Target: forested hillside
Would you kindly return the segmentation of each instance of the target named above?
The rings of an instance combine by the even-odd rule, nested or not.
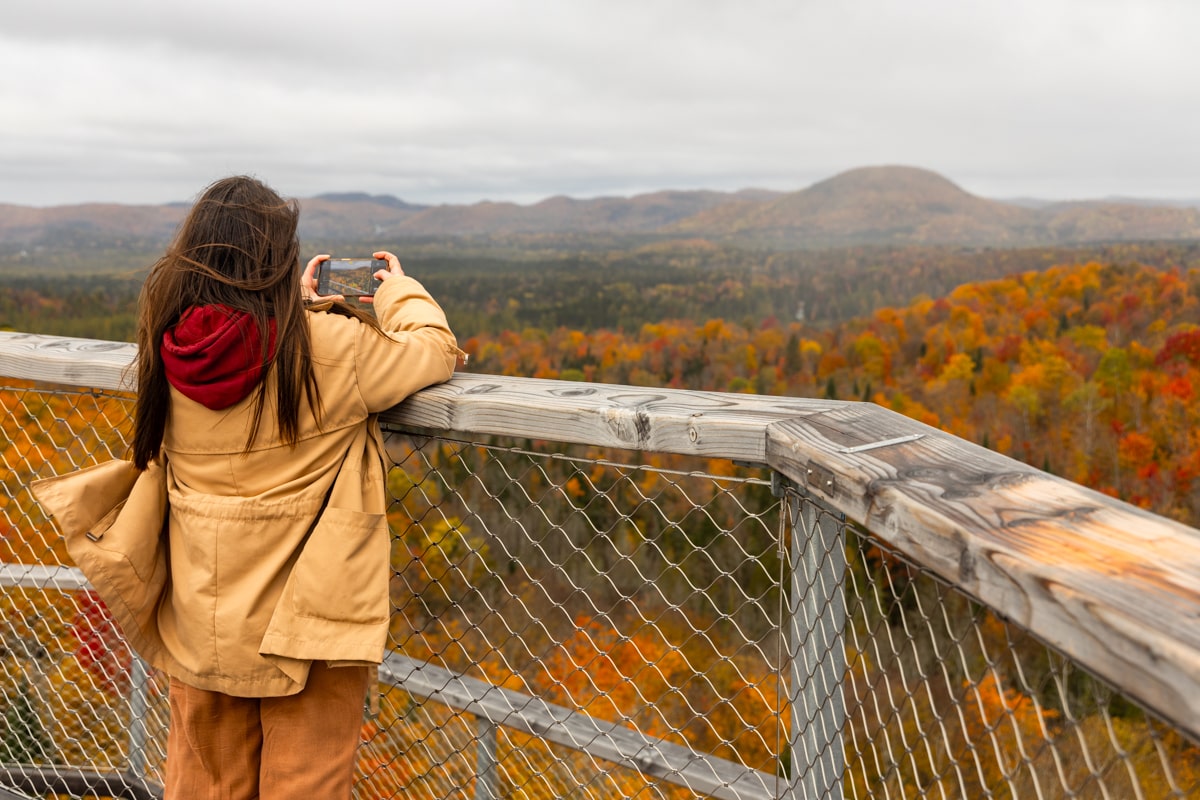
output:
[[[942,297],[877,310],[869,316],[827,328],[769,317],[752,322],[718,316],[647,323],[635,331],[529,328],[473,337],[466,342],[474,370],[550,378],[873,401],[1030,463],[1193,525],[1200,524],[1200,318],[1200,270],[1090,262],[964,285]]]
[[[520,259],[423,252],[405,262],[446,306],[453,326],[473,355],[470,370],[643,385],[871,400],[1038,466],[1193,524],[1200,524],[1200,414],[1195,395],[1200,383],[1200,246],[1188,243],[1107,245],[1087,248],[965,251],[933,248],[869,248],[765,254],[701,242],[680,242],[620,250],[530,254]],[[135,275],[13,278],[0,287],[0,328],[117,340],[132,340],[139,280]]]
[[[1162,269],[1200,267],[1200,243],[1123,243],[1067,248],[981,249],[867,247],[770,253],[717,245],[701,240],[625,245],[613,240],[592,240],[573,249],[513,242],[504,248],[471,246],[463,241],[419,244],[384,241],[343,243],[329,251],[360,254],[380,247],[399,253],[407,271],[421,280],[444,304],[454,329],[463,337],[536,327],[636,331],[645,323],[673,319],[701,321],[718,316],[753,328],[770,317],[825,327],[869,315],[883,306],[904,305],[921,296],[939,297],[968,282],[986,280],[1067,263],[1138,263]],[[154,254],[132,255],[118,271],[71,273],[65,267],[41,274],[7,275],[0,284],[0,329],[123,340],[133,339],[137,291]]]

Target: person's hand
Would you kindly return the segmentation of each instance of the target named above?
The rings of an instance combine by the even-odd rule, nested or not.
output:
[[[312,258],[305,267],[300,280],[301,297],[307,302],[315,302],[323,300],[335,300],[344,301],[344,297],[340,295],[331,295],[322,297],[318,295],[318,286],[315,276],[318,265],[322,262],[330,258],[330,254],[320,254]]]
[[[385,251],[378,251],[372,254],[372,258],[385,260],[388,264],[388,268],[378,270],[374,273],[374,277],[382,282],[395,277],[404,276],[404,272],[398,258],[392,253]],[[360,297],[361,302],[373,302],[373,297]]]

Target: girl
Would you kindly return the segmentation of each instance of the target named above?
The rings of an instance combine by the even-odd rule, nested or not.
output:
[[[325,256],[316,256],[300,274],[297,206],[250,177],[230,177],[211,184],[194,205],[170,247],[152,268],[140,297],[133,466],[92,468],[91,479],[125,495],[109,516],[86,524],[66,519],[86,507],[81,491],[41,486],[38,499],[57,510],[73,555],[142,657],[171,677],[166,798],[349,798],[365,698],[372,666],[382,659],[389,619],[389,543],[381,442],[375,416],[421,388],[449,379],[461,354],[441,308],[390,252],[374,253],[389,264],[373,302],[378,321],[333,298],[315,298],[314,269]]]

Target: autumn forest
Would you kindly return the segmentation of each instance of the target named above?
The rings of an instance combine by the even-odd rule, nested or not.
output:
[[[826,250],[760,250],[700,239],[527,236],[499,241],[338,243],[335,254],[391,248],[445,307],[474,372],[618,384],[871,401],[1043,469],[1193,526],[1200,524],[1200,246],[1186,241],[995,249],[922,246],[857,246]],[[0,329],[115,340],[133,339],[137,296],[149,254],[139,250],[135,264],[105,252],[105,268],[11,270],[0,287]],[[455,517],[428,532],[408,525],[409,574],[433,576],[412,591],[412,603],[448,620],[480,586],[457,586],[462,597],[441,597],[461,568],[422,562],[460,547],[486,560],[468,541],[472,530]],[[1055,711],[1034,710],[1030,696],[988,683],[963,685],[964,707],[979,709],[978,728],[1004,713],[1033,741],[1054,724]],[[572,695],[571,680],[594,683],[574,666],[601,657],[594,651],[607,634],[584,617],[574,621],[583,633],[555,646],[572,655],[561,666],[549,658],[543,693]],[[727,706],[736,718],[780,709],[780,699],[746,695],[736,681],[769,668],[747,662],[727,685],[716,675],[708,677],[718,695],[754,705],[758,712]],[[638,657],[614,673],[616,705],[658,637],[673,633],[645,628],[629,640]],[[511,663],[466,658],[454,665],[442,641],[427,631],[413,639],[452,667],[495,669],[498,684],[508,680]],[[410,790],[422,777],[386,760],[365,768],[386,791]],[[564,475],[562,503],[571,504],[602,478]],[[1172,739],[1191,784],[1199,785],[1200,750]],[[1002,622],[962,608],[962,620],[1001,631]],[[967,750],[921,769],[948,775]],[[887,676],[886,665],[860,659],[850,667]],[[123,667],[98,669],[91,659],[81,659],[104,682]],[[866,570],[881,556],[865,547],[857,568]],[[681,630],[669,653],[686,653],[687,630]],[[415,519],[426,513],[405,501],[396,508]],[[639,686],[628,702],[639,700],[656,691]],[[363,737],[379,735],[381,720],[368,724]],[[1104,737],[1098,716],[1085,729]],[[601,655],[619,662],[620,646]],[[718,657],[693,653],[698,664]]]
[[[1098,245],[1073,249],[856,248],[826,251],[758,252],[688,240],[564,252],[562,246],[457,253],[421,249],[404,263],[444,303],[453,326],[472,357],[471,371],[611,383],[872,401],[1036,466],[1193,525],[1200,524],[1200,410],[1200,245],[1183,243]],[[13,277],[0,286],[0,328],[104,339],[131,340],[140,272]]]

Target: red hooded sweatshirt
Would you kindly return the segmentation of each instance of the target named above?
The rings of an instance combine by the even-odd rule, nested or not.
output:
[[[262,345],[260,332],[251,315],[219,304],[191,307],[184,311],[176,325],[164,333],[161,352],[168,381],[184,395],[212,410],[220,410],[238,403],[253,391],[264,374],[261,349]],[[276,326],[273,317],[269,324],[268,357],[273,357],[275,352]]]

